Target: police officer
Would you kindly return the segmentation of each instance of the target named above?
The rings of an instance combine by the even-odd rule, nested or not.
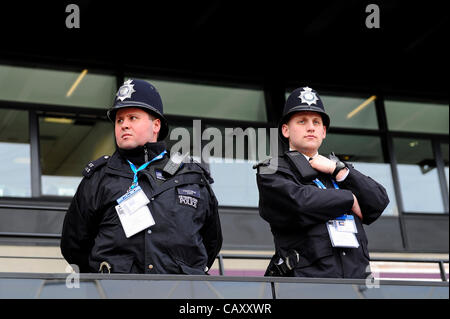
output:
[[[222,236],[216,198],[210,186],[213,181],[207,170],[189,158],[184,158],[178,154],[169,156],[163,139],[168,135],[168,123],[163,114],[163,107],[160,95],[154,86],[144,80],[130,79],[118,89],[113,107],[106,114],[115,126],[116,151],[111,157],[104,156],[88,164],[83,172],[84,176],[71,203],[64,220],[61,242],[61,251],[68,263],[77,265],[82,272],[173,274],[205,274],[212,265],[222,245]]]
[[[342,162],[333,154],[328,158],[319,154],[318,150],[326,136],[330,123],[330,119],[317,92],[309,87],[302,87],[293,91],[287,99],[281,120],[278,127],[281,140],[289,146],[289,150],[276,158],[258,164],[257,181],[259,192],[259,210],[261,217],[269,223],[274,237],[275,253],[266,271],[267,276],[323,277],[346,278],[366,278],[370,271],[369,262],[368,241],[362,224],[370,224],[378,218],[389,203],[389,199],[383,186],[356,170],[352,165]]]

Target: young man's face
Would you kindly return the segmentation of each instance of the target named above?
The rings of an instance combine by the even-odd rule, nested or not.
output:
[[[154,118],[142,109],[136,108],[125,108],[117,110],[115,121],[115,136],[117,145],[122,149],[132,149],[138,146],[142,146],[148,142],[157,142],[157,137],[161,127],[161,123],[160,119]]]
[[[322,116],[319,113],[306,111],[304,112],[299,112],[292,115],[288,122],[282,125],[282,132],[283,136],[289,139],[289,144],[291,149],[296,150],[306,155],[311,156],[315,155],[318,151],[318,150],[326,136],[326,128],[323,124]]]

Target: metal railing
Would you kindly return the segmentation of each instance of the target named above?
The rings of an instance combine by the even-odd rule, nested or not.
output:
[[[445,270],[444,263],[449,263],[449,259],[427,259],[425,258],[421,259],[393,258],[385,258],[375,257],[370,259],[370,261],[375,262],[401,262],[406,263],[404,262],[425,263],[438,263],[440,272],[441,280],[444,281],[448,281],[448,279]]]
[[[115,298],[178,299],[267,299],[340,299],[402,299],[406,298],[423,299],[448,299],[448,282],[425,282],[421,281],[379,280],[374,287],[364,279],[322,278],[222,276],[192,275],[116,274],[80,274],[75,276],[65,273],[0,273],[0,286],[5,289],[0,289],[0,298],[15,298],[26,299],[30,298],[75,299]]]
[[[370,259],[371,262],[387,262],[410,263],[437,263],[439,267],[441,280],[446,282],[448,280],[444,265],[445,263],[449,263],[449,259],[442,259],[420,258],[393,258],[379,257],[375,257]],[[257,254],[253,255],[233,254],[220,254],[215,258],[218,259],[219,273],[220,275],[224,275],[225,273],[224,259],[232,259],[255,260],[270,260],[272,257],[272,255],[265,255]]]
[[[441,281],[447,282],[448,280],[444,264],[449,263],[449,259],[416,258],[394,258],[378,257],[374,257],[369,260],[372,262],[382,262],[415,263],[434,263],[438,264],[440,273]],[[219,253],[216,259],[218,260],[219,276],[225,276],[225,272],[224,259],[245,260],[265,260],[270,261],[273,255],[261,254],[250,254],[252,255],[241,254]],[[0,259],[4,258],[9,259],[31,259],[54,260],[64,260],[64,258],[60,257],[29,256],[0,256]]]

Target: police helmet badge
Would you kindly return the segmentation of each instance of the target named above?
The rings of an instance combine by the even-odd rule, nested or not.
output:
[[[318,99],[315,92],[312,92],[312,89],[308,87],[306,87],[305,86],[304,91],[302,91],[299,97],[300,98],[302,103],[306,103],[310,106],[312,104],[317,104],[315,103],[319,100]]]
[[[119,99],[123,102],[126,98],[131,98],[132,93],[137,92],[133,89],[134,85],[135,84],[131,84],[133,80],[131,79],[124,82],[124,83],[119,89],[116,95],[118,99]]]

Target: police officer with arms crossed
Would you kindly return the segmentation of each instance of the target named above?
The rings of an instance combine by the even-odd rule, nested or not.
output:
[[[108,118],[114,123],[116,144],[116,151],[111,157],[104,156],[88,164],[83,172],[84,176],[71,203],[64,220],[61,242],[61,252],[69,264],[76,264],[82,272],[173,274],[205,274],[212,265],[222,245],[222,235],[216,198],[210,186],[213,181],[207,170],[197,163],[178,154],[169,155],[162,140],[168,135],[168,123],[164,116],[161,98],[155,87],[146,81],[133,79],[125,82],[118,90],[114,105],[107,113]]]
[[[366,278],[370,271],[369,262],[368,241],[362,224],[370,224],[378,218],[389,203],[389,199],[383,186],[356,170],[352,165],[342,162],[332,153],[329,158],[319,155],[318,150],[326,136],[330,121],[322,102],[316,91],[308,87],[302,87],[293,91],[287,99],[279,126],[279,135],[283,142],[289,145],[289,150],[277,158],[277,166],[272,159],[258,164],[257,181],[259,192],[259,210],[261,217],[269,223],[274,237],[275,253],[266,272],[266,276],[290,276],[303,277]]]

